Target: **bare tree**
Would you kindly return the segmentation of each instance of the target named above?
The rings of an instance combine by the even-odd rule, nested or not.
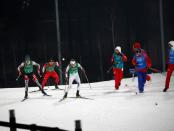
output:
[[[109,27],[106,28],[110,31],[111,31],[112,37],[112,44],[114,49],[116,45],[116,34],[117,36],[115,29],[116,16],[114,12],[115,12],[113,7],[109,7],[111,8],[106,8],[107,13],[109,16],[110,23],[111,23]]]

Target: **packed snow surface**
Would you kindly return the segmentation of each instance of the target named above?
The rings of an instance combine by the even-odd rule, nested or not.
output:
[[[165,93],[161,91],[164,89],[165,83],[165,74],[151,74],[152,80],[153,81],[147,82],[146,81],[144,93],[138,93],[137,86],[137,77],[134,81],[132,78],[123,79],[119,90],[114,89],[114,80],[91,83],[90,84],[92,88],[90,88],[88,83],[81,84],[81,88],[80,95],[91,99],[74,98],[76,93],[76,84],[73,85],[72,89],[69,90],[68,98],[61,102],[58,101],[64,96],[64,90],[53,90],[54,86],[49,87],[45,87],[47,93],[52,96],[44,96],[39,92],[31,92],[39,89],[36,87],[29,87],[29,98],[23,102],[21,102],[24,96],[24,88],[12,88],[0,89],[0,121],[9,121],[9,109],[15,109],[16,121],[17,123],[28,124],[36,124],[42,126],[58,127],[62,129],[73,131],[75,130],[75,120],[81,120],[82,131],[173,131],[174,129],[174,76],[172,76],[170,84],[170,89]],[[0,131],[9,131],[9,128],[3,127],[0,126]],[[61,85],[60,88],[64,89],[66,85]]]

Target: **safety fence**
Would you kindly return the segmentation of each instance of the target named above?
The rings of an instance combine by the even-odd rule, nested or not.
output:
[[[53,127],[39,126],[35,124],[31,124],[31,125],[16,123],[15,111],[13,110],[9,110],[9,122],[0,121],[0,126],[7,127],[11,128],[10,129],[10,131],[17,131],[17,129],[23,129],[33,131],[66,131],[68,130],[61,129],[57,127]],[[80,120],[76,120],[75,123],[75,131],[82,131],[81,126],[81,122]]]

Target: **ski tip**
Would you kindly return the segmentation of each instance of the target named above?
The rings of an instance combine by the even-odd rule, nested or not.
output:
[[[25,98],[20,101],[23,102],[29,98]]]
[[[58,101],[60,102],[66,99],[67,98],[63,98]]]
[[[79,96],[77,97],[69,97],[67,98],[79,99],[81,98],[82,99],[94,100],[94,99],[87,97]]]
[[[49,97],[53,96],[48,94],[43,94],[43,96],[51,96]]]

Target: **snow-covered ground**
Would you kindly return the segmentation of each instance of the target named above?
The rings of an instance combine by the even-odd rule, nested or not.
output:
[[[85,131],[173,131],[174,129],[174,77],[172,76],[170,85],[170,89],[165,93],[162,92],[165,84],[165,76],[161,74],[151,74],[152,78],[151,82],[146,83],[145,89],[145,93],[141,94],[136,94],[137,88],[137,77],[133,82],[131,78],[122,80],[122,84],[119,91],[114,90],[114,80],[94,83],[91,83],[92,89],[90,89],[88,84],[81,84],[81,95],[85,97],[92,98],[90,99],[79,99],[69,98],[61,102],[58,101],[63,97],[64,91],[62,90],[50,90],[54,87],[50,87],[45,91],[52,96],[50,97],[44,96],[39,92],[29,93],[29,99],[23,102],[19,102],[23,99],[24,93],[24,88],[16,88],[0,89],[0,121],[9,121],[9,109],[15,109],[17,123],[31,124],[35,123],[38,125],[44,126],[59,127],[59,128],[73,131],[75,127],[74,122],[76,120],[81,120],[82,124],[82,130]],[[69,91],[68,97],[74,97],[76,92],[76,85],[73,85],[73,88]],[[0,131],[9,131],[9,128],[0,127]],[[33,90],[38,90],[34,87],[30,87],[29,92]],[[63,85],[59,88],[63,88],[66,86]]]

